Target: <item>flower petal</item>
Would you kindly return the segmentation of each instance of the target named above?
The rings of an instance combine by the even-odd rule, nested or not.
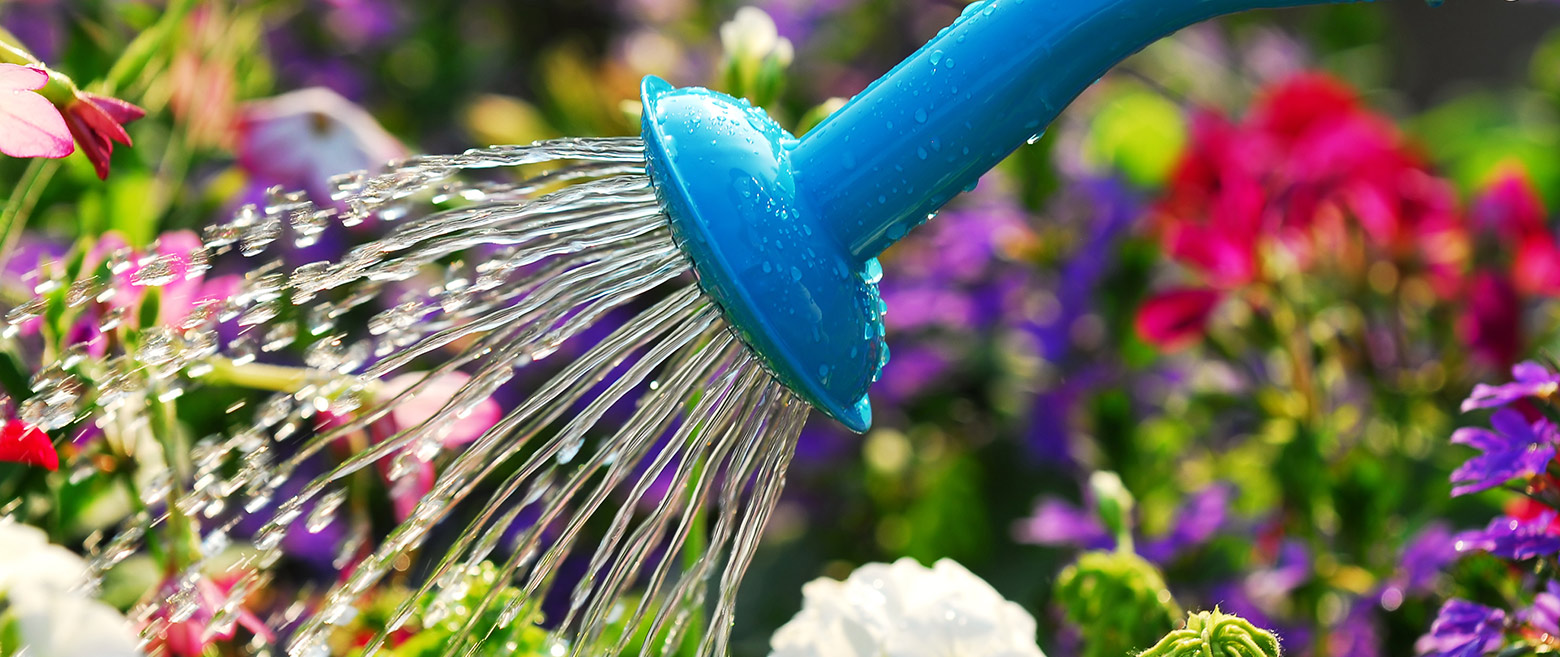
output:
[[[1189,346],[1202,335],[1208,322],[1223,296],[1220,291],[1203,288],[1182,288],[1165,291],[1149,299],[1140,307],[1136,319],[1136,327],[1139,334],[1146,342],[1165,350],[1173,350]]]
[[[0,92],[0,152],[13,157],[26,158],[36,157],[55,158],[65,157],[73,151],[69,131],[65,121],[58,110],[47,99],[30,91]]]
[[[0,65],[0,90],[37,90],[46,85],[49,77],[46,71],[37,68],[6,63]]]
[[[45,468],[50,471],[56,471],[59,466],[59,457],[48,435],[39,428],[18,420],[9,420],[0,430],[0,460]]]
[[[133,104],[121,99],[83,92],[79,96],[89,101],[115,122],[122,125],[139,119],[145,116],[145,110]]]
[[[108,140],[96,134],[78,113],[67,113],[65,117],[70,133],[80,148],[82,153],[92,165],[97,176],[101,179],[106,179],[108,172],[109,158],[112,147]]]

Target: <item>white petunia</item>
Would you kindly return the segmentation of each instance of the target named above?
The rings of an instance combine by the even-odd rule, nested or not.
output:
[[[1045,657],[1035,642],[1036,622],[1022,607],[1003,598],[995,589],[954,561],[942,559],[929,569],[906,557],[892,564],[869,564],[857,569],[843,582],[821,578],[805,585],[803,610],[775,633],[771,640],[772,657]]]
[[[761,60],[772,55],[781,66],[789,65],[794,56],[793,47],[789,40],[781,37],[772,18],[760,8],[748,6],[738,9],[733,18],[719,27],[720,41],[727,56],[737,60],[748,59]]]
[[[0,576],[0,594],[5,612],[0,617],[0,624],[14,622],[19,631],[24,652],[29,657],[139,657],[137,637],[126,619],[110,606],[88,597],[77,588],[87,571],[87,565],[80,557],[58,546],[50,544],[42,530],[7,520],[0,521]]]

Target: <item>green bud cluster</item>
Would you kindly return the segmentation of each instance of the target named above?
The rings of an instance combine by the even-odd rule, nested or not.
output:
[[[1281,653],[1278,637],[1238,616],[1224,614],[1216,610],[1190,614],[1185,627],[1167,634],[1156,645],[1140,653],[1138,657],[1279,657]]]

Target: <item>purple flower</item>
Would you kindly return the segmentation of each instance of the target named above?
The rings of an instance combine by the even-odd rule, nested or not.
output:
[[[1378,657],[1381,653],[1381,630],[1375,616],[1374,605],[1364,601],[1356,601],[1344,617],[1327,635],[1328,655],[1346,655],[1350,657]]]
[[[1477,657],[1499,648],[1502,644],[1505,615],[1503,611],[1460,599],[1451,599],[1443,605],[1428,634],[1420,638],[1415,650],[1426,657]]]
[[[1519,561],[1553,554],[1560,551],[1560,537],[1549,533],[1549,528],[1556,515],[1553,511],[1546,511],[1529,520],[1521,520],[1507,516],[1497,517],[1485,529],[1462,532],[1456,536],[1455,545],[1459,552],[1482,550],[1496,556]]]
[[[1531,397],[1546,398],[1555,393],[1560,387],[1560,374],[1552,372],[1540,364],[1530,361],[1524,361],[1512,367],[1514,382],[1500,385],[1477,384],[1470,395],[1463,403],[1461,408],[1465,412],[1477,409],[1503,406],[1522,399]]]
[[[1089,236],[1062,267],[1054,287],[1057,307],[1054,316],[1037,322],[1032,331],[1040,343],[1043,357],[1052,362],[1063,362],[1072,350],[1075,342],[1073,328],[1077,320],[1093,311],[1100,297],[1099,286],[1109,272],[1116,251],[1132,225],[1141,214],[1141,205],[1123,182],[1112,178],[1081,180],[1051,211],[1062,216],[1065,222],[1068,215],[1083,215],[1073,222]]]
[[[1302,541],[1292,539],[1284,541],[1279,550],[1276,561],[1271,567],[1255,571],[1246,577],[1244,584],[1247,593],[1253,599],[1266,604],[1271,608],[1277,608],[1295,590],[1312,578],[1313,571],[1310,551]]]
[[[881,380],[873,392],[890,405],[897,405],[934,386],[953,366],[952,360],[939,345],[910,342],[908,346],[892,348],[892,357],[883,369]]]
[[[1450,442],[1471,446],[1484,453],[1470,459],[1451,474],[1451,481],[1456,484],[1452,491],[1453,497],[1490,489],[1516,478],[1527,478],[1544,471],[1551,460],[1555,457],[1557,434],[1554,426],[1545,420],[1530,424],[1520,413],[1509,409],[1502,409],[1493,414],[1491,421],[1494,431],[1480,427],[1467,427],[1455,430]]]
[[[1205,543],[1224,527],[1228,514],[1228,507],[1231,490],[1226,484],[1216,484],[1193,494],[1171,517],[1171,529],[1168,533],[1138,542],[1138,553],[1147,560],[1157,564],[1169,563],[1189,550]],[[1058,498],[1044,498],[1030,517],[1015,524],[1014,533],[1016,540],[1032,544],[1075,547],[1085,549],[1102,549],[1114,546],[1115,540],[1097,517],[1095,504],[1091,499],[1084,509]]]
[[[1560,636],[1560,583],[1552,580],[1545,583],[1545,590],[1536,595],[1532,606],[1523,614],[1523,619],[1537,629],[1552,636]]]
[[[800,45],[808,39],[816,28],[827,20],[829,16],[849,4],[849,0],[762,0],[757,4],[773,18],[779,34]]]
[[[1030,517],[1015,524],[1014,532],[1016,540],[1033,544],[1057,546],[1071,546],[1092,549],[1107,547],[1115,543],[1091,510],[1085,510],[1068,502],[1054,498],[1043,499]]]
[[[1387,590],[1382,593],[1383,604],[1390,609],[1395,608],[1397,604],[1389,605],[1385,602],[1390,597],[1395,598],[1400,605],[1402,596],[1429,593],[1441,575],[1443,568],[1458,557],[1453,534],[1444,523],[1434,523],[1419,531],[1404,547],[1397,574],[1393,577]]]
[[[1192,495],[1175,513],[1172,528],[1168,533],[1145,542],[1138,551],[1148,560],[1155,563],[1167,563],[1186,550],[1203,544],[1210,540],[1226,523],[1232,491],[1228,485],[1212,485]]]

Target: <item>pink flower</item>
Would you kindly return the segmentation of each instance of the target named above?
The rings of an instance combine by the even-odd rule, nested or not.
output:
[[[133,144],[123,125],[144,117],[145,111],[133,104],[119,99],[78,91],[75,97],[64,106],[64,114],[70,133],[93,166],[99,179],[107,179],[114,142],[129,146]]]
[[[55,106],[35,91],[48,84],[49,74],[42,69],[12,64],[0,64],[0,152],[13,157],[24,158],[38,157],[57,158],[65,157],[74,151],[66,121]]]
[[[10,462],[40,467],[50,471],[56,471],[59,466],[59,456],[47,434],[37,427],[22,421],[13,419],[5,421],[4,425],[0,427],[0,461]]]
[[[433,379],[412,398],[397,401],[387,420],[375,424],[376,438],[387,438],[396,432],[414,427],[430,418],[454,398],[470,382],[470,376],[464,372],[454,371]],[[473,441],[498,422],[504,413],[493,399],[484,399],[464,416],[451,423],[443,441],[445,446],[459,446]],[[381,387],[376,395],[381,404],[389,402],[427,376],[422,371],[396,376]]]
[[[371,438],[376,442],[389,439],[399,432],[416,427],[432,417],[455,397],[470,382],[470,376],[462,372],[454,371],[435,378],[410,398],[397,401],[397,397],[428,375],[422,372],[407,373],[387,381],[376,394],[377,402],[394,404],[388,416],[370,427]],[[502,418],[503,412],[496,401],[486,398],[471,408],[469,412],[450,423],[441,441],[447,447],[464,445],[478,438]],[[418,501],[430,491],[436,476],[433,465],[426,461],[416,461],[414,471],[391,482],[391,498],[398,520],[408,517]],[[387,478],[395,458],[380,460],[381,469]],[[396,458],[416,459],[410,453]]]
[[[407,154],[405,149],[364,110],[331,90],[317,86],[250,103],[241,109],[238,124],[238,154],[240,166],[267,183],[305,189],[318,198],[327,198],[328,182],[332,176],[356,171],[373,169]]]
[[[192,268],[193,254],[204,248],[201,239],[191,231],[181,230],[161,234],[150,254],[130,253],[132,266],[111,280],[115,292],[108,302],[111,307],[123,308],[133,313],[139,308],[149,288],[159,289],[158,324],[177,328],[199,305],[225,299],[236,293],[241,284],[241,277],[234,275],[206,278],[203,272]],[[123,236],[111,231],[102,235],[86,257],[83,269],[89,272],[116,252],[129,248]],[[150,266],[156,266],[160,271],[155,274],[146,270]],[[148,255],[155,257],[154,264],[145,262]]]
[[[1222,293],[1216,290],[1204,288],[1177,288],[1160,292],[1146,301],[1139,309],[1135,321],[1137,332],[1146,342],[1167,351],[1180,349],[1195,343],[1205,330],[1209,320],[1223,297]]]
[[[153,635],[148,654],[167,654],[176,657],[202,657],[209,646],[219,640],[230,640],[235,637],[238,625],[258,636],[274,641],[272,632],[261,619],[240,604],[236,614],[236,623],[225,628],[215,630],[211,627],[217,611],[226,602],[237,576],[218,582],[201,576],[194,584],[195,611],[186,619],[178,622],[168,623],[158,635]],[[164,581],[159,594],[166,599],[178,591],[179,583],[171,578]],[[168,616],[168,610],[164,609],[157,614],[165,621]]]

